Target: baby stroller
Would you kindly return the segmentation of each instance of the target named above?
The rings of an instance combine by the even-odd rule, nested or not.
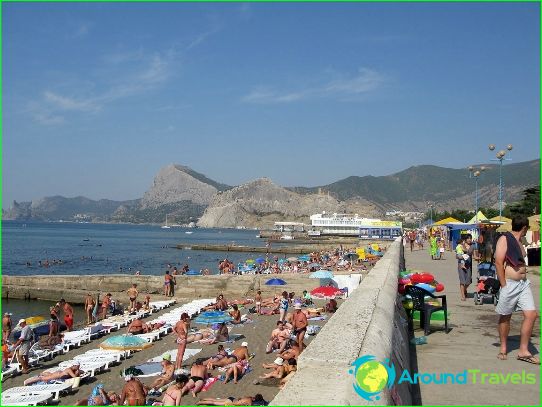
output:
[[[500,284],[496,276],[496,269],[494,263],[485,262],[478,265],[478,277],[476,291],[474,294],[474,303],[477,305],[482,305],[485,298],[490,298],[495,306],[498,304]]]

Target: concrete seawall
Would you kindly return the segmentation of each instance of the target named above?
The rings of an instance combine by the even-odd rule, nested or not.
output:
[[[388,249],[385,255],[363,280],[361,284],[341,306],[298,359],[298,371],[272,401],[270,405],[384,405],[403,404],[408,405],[412,403],[411,390],[407,384],[394,385],[391,390],[384,389],[377,400],[368,401],[359,396],[353,388],[354,378],[349,372],[352,368],[352,363],[361,356],[372,355],[380,362],[390,359],[399,375],[403,369],[410,367],[409,346],[405,312],[397,296],[397,279],[399,268],[403,261],[403,247],[399,238]]]
[[[67,302],[78,303],[83,303],[85,296],[89,292],[93,294],[110,292],[122,302],[127,301],[126,290],[134,283],[138,284],[138,290],[142,293],[148,293],[162,297],[163,287],[163,276],[94,275],[77,276],[73,275],[59,276],[33,275],[35,276],[2,276],[2,298],[33,299],[49,300],[56,301],[60,298],[65,298]],[[229,299],[253,296],[257,290],[261,290],[264,296],[271,296],[276,292],[285,290],[299,294],[304,290],[310,290],[318,286],[320,281],[316,279],[309,279],[307,275],[281,274],[280,278],[287,282],[287,286],[266,286],[265,282],[274,276],[266,275],[253,275],[235,276],[231,275],[213,276],[176,276],[177,284],[175,288],[175,299],[189,299],[215,297],[222,292]]]

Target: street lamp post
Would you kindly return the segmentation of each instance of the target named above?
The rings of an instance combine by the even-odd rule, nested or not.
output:
[[[433,222],[433,211],[432,213],[433,208],[433,204],[429,202],[427,202],[428,207],[429,205],[430,211],[430,223],[432,226]]]
[[[478,168],[474,167],[475,166],[471,166],[468,168],[469,172],[469,178],[474,178],[475,182],[475,222],[477,225],[478,221],[478,207],[479,209],[478,200],[478,179],[481,175],[482,172],[486,170],[486,167],[482,166]]]
[[[502,221],[502,216],[503,190],[504,188],[502,180],[502,166],[504,160],[512,160],[509,158],[505,158],[506,152],[505,150],[501,150],[496,153],[496,158],[490,161],[499,161],[500,165],[499,166],[499,220]],[[496,147],[494,144],[490,144],[488,147],[490,151],[494,151]],[[512,144],[508,144],[506,148],[510,152],[513,148]]]

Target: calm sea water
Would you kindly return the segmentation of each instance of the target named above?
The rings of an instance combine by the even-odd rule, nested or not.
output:
[[[207,267],[213,273],[218,273],[218,262],[227,257],[236,264],[251,257],[256,258],[259,254],[203,251],[179,250],[174,247],[180,243],[234,244],[253,246],[265,246],[265,241],[256,237],[258,230],[218,229],[194,229],[178,228],[162,229],[158,226],[140,225],[85,224],[73,223],[34,223],[14,221],[2,221],[2,275],[25,275],[42,274],[63,275],[116,274],[120,273],[133,274],[138,270],[143,274],[163,275],[167,264],[180,267],[187,263],[191,269],[199,270]],[[16,323],[19,318],[37,315],[48,317],[48,311],[52,303],[45,301],[2,300],[2,311],[13,313],[12,319]],[[76,322],[82,321],[84,314],[82,308],[76,310]],[[38,261],[49,261],[49,267],[39,266]],[[53,264],[53,260],[62,260],[62,264]],[[190,230],[193,234],[185,234]]]
[[[194,229],[178,228],[162,229],[158,226],[67,223],[25,223],[17,221],[2,221],[2,274],[15,275],[50,274],[54,275],[71,274],[108,274],[119,273],[134,274],[138,269],[143,274],[162,275],[167,264],[179,267],[188,264],[191,269],[198,270],[208,268],[213,274],[218,272],[218,262],[227,257],[236,264],[251,257],[251,253],[243,253],[179,250],[174,247],[180,243],[234,244],[253,246],[265,246],[265,241],[256,237],[258,230],[218,229]],[[49,263],[49,267],[39,266],[39,260],[43,264],[47,259]],[[53,260],[62,260],[62,264],[53,264]],[[186,234],[187,230],[194,233]]]

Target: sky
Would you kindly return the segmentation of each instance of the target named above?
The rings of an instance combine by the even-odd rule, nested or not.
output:
[[[389,175],[415,165],[430,164],[451,168],[487,163],[495,156],[487,147],[492,142],[499,150],[512,142],[511,163],[540,158],[540,12],[538,3],[310,3],[2,3],[2,202],[4,209],[16,201],[28,201],[55,195],[122,200],[141,198],[160,169],[172,163],[185,165],[221,183],[237,185],[265,176],[282,186],[319,186],[354,175]]]

